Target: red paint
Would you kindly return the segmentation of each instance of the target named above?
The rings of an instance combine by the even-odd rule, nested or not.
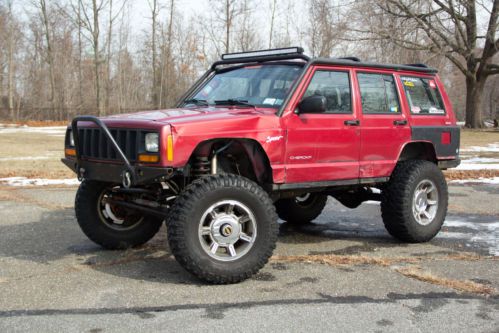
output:
[[[103,119],[109,127],[120,127],[154,129],[161,133],[160,150],[162,154],[159,165],[163,166],[184,167],[196,147],[204,141],[219,138],[241,138],[254,140],[259,143],[267,155],[272,168],[274,183],[311,182],[316,181],[379,177],[389,176],[393,169],[404,146],[411,141],[411,126],[455,126],[456,122],[449,99],[438,76],[409,71],[396,71],[346,66],[314,66],[309,68],[289,102],[283,109],[282,117],[276,116],[276,109],[239,107],[192,107],[180,109],[149,111],[131,114],[111,116]],[[294,112],[313,74],[316,69],[329,69],[347,71],[350,76],[353,114],[295,114]],[[363,114],[356,75],[359,71],[390,74],[394,76],[399,97],[401,112],[394,114]],[[440,90],[445,107],[445,114],[431,115],[411,114],[400,78],[403,75],[431,78],[430,85]],[[167,162],[165,150],[166,138],[171,132],[173,136],[173,162]],[[449,144],[452,138],[449,133],[442,133],[441,144]],[[361,126],[345,126],[345,120],[358,120]],[[394,121],[407,120],[407,124],[395,125]],[[442,156],[441,159],[449,159],[453,156]]]
[[[447,145],[451,144],[451,133],[449,132],[445,132],[441,133],[441,143],[445,145]]]

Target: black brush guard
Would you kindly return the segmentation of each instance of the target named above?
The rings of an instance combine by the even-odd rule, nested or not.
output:
[[[72,120],[71,125],[73,136],[76,155],[76,159],[67,158],[63,158],[62,162],[76,173],[79,180],[87,179],[103,181],[113,183],[121,183],[126,189],[136,185],[157,182],[171,178],[173,174],[173,168],[156,167],[152,167],[137,165],[132,165],[129,160],[123,152],[107,127],[99,118],[92,116],[77,116]],[[78,122],[89,122],[93,123],[100,129],[123,164],[109,163],[104,163],[82,159],[80,150],[78,126]]]

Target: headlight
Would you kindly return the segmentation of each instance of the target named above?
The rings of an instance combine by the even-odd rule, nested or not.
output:
[[[145,147],[147,152],[158,152],[159,150],[159,134],[157,133],[147,133],[145,136]]]
[[[74,147],[75,143],[74,144],[74,139],[73,132],[71,131],[69,131],[69,145],[72,147]]]

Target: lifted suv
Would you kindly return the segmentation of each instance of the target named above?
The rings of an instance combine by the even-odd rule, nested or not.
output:
[[[358,58],[309,59],[300,47],[223,55],[181,99],[175,109],[111,116],[101,119],[89,116],[75,117],[66,134],[64,163],[82,180],[75,202],[76,216],[81,229],[93,241],[108,249],[120,249],[141,245],[152,238],[166,220],[170,250],[183,267],[200,278],[213,283],[234,283],[248,278],[265,265],[274,250],[278,233],[278,217],[290,223],[303,224],[314,220],[324,208],[328,196],[332,196],[348,208],[355,208],[368,199],[381,201],[382,218],[389,233],[404,242],[426,242],[438,233],[446,216],[448,197],[446,182],[441,170],[459,165],[459,130],[447,95],[435,69],[422,64],[392,65],[361,62]]]

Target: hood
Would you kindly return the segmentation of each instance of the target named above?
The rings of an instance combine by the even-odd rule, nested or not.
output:
[[[145,111],[127,114],[120,114],[109,116],[105,118],[110,120],[151,121],[165,123],[176,123],[195,122],[211,120],[242,118],[250,116],[272,115],[276,113],[277,109],[267,108],[250,108],[246,107],[242,108],[238,107],[201,107],[197,108],[186,108],[159,110]]]

